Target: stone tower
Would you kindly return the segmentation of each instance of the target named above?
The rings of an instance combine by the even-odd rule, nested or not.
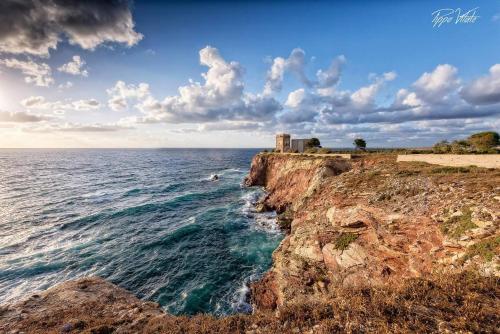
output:
[[[290,135],[288,134],[282,133],[284,134],[277,134],[276,137],[276,151],[279,152],[289,152],[290,150]]]

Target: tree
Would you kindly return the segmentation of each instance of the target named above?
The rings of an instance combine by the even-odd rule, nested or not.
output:
[[[451,146],[447,140],[444,140],[434,144],[433,148],[433,152],[436,153],[449,153],[451,150]]]
[[[321,147],[320,140],[317,138],[310,138],[306,143],[306,147],[309,148],[315,148]]]
[[[466,153],[470,151],[470,147],[471,145],[465,140],[456,140],[451,143],[451,152],[454,154],[462,154]]]
[[[471,135],[467,140],[469,144],[473,146],[477,150],[486,150],[495,147],[499,145],[499,135],[497,132],[489,131],[487,132],[482,132]]]
[[[366,141],[362,138],[356,138],[353,143],[357,149],[365,150],[366,148]]]

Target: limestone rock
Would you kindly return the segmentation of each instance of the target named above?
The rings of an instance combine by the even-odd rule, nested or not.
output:
[[[348,269],[359,266],[364,266],[367,260],[367,256],[364,250],[361,246],[356,243],[350,244],[346,250],[341,250],[335,249],[335,244],[330,243],[323,246],[322,253],[324,258],[325,264],[330,271],[335,272],[339,272],[343,270]]]
[[[358,206],[352,207],[343,209],[339,209],[334,207],[330,208],[327,212],[327,218],[330,223],[335,227],[339,227],[357,229],[361,229],[370,226],[374,225],[375,221],[374,217],[371,213]]]

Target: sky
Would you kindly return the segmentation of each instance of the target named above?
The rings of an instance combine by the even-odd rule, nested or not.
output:
[[[133,1],[1,0],[0,5],[0,148],[43,147],[273,147],[275,133],[286,132],[295,137],[318,137],[325,147],[351,147],[354,138],[363,137],[370,147],[427,147],[438,141],[464,138],[477,131],[498,131],[500,108],[500,1]]]

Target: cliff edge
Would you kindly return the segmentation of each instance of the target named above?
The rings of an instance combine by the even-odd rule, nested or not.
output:
[[[291,221],[290,232],[273,254],[273,266],[263,279],[252,287],[254,304],[261,309],[273,309],[305,300],[319,300],[328,295],[328,291],[339,286],[362,287],[393,284],[407,278],[428,276],[437,272],[456,272],[473,268],[483,275],[498,277],[500,273],[499,250],[500,245],[499,220],[500,171],[496,169],[443,167],[421,163],[396,163],[394,155],[369,155],[349,160],[309,156],[291,156],[276,154],[259,154],[253,160],[251,170],[246,182],[247,186],[264,186],[268,193],[261,203],[264,207],[287,215]]]

